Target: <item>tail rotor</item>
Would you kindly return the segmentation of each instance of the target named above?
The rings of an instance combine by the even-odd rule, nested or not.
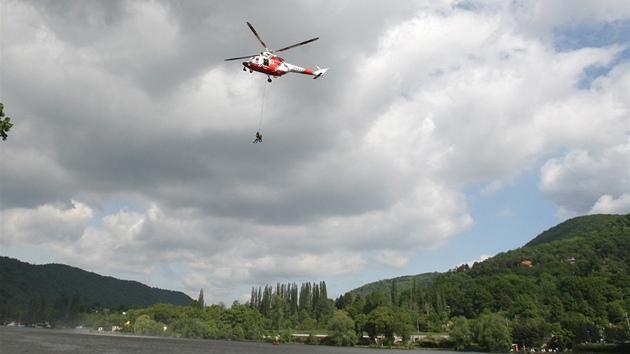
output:
[[[329,69],[330,68],[323,68],[323,69],[316,65],[317,69],[313,74],[314,74],[314,78],[312,79],[322,79],[324,75]]]

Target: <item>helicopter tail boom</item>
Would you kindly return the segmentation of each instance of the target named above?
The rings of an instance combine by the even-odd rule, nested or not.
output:
[[[323,74],[330,68],[323,68],[323,69],[318,66],[317,67],[318,70],[314,70],[306,68],[301,67],[287,63],[285,63],[286,66],[289,72],[298,73],[302,74],[316,76],[313,78],[319,78],[323,76]]]

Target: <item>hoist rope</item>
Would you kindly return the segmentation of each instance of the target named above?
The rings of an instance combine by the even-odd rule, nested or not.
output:
[[[260,116],[259,128],[259,132],[261,131],[262,123],[263,112],[264,106],[265,94],[266,90],[267,82],[264,82],[263,94],[262,99],[261,111]]]

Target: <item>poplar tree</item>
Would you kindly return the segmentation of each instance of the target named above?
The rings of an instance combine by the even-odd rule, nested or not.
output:
[[[198,308],[203,309],[203,308],[205,305],[205,303],[204,296],[203,287],[200,291],[198,299],[198,305],[197,303]]]
[[[398,293],[397,286],[397,279],[393,278],[395,279],[392,279],[391,292],[391,302],[394,307],[396,307],[398,306],[397,297]]]

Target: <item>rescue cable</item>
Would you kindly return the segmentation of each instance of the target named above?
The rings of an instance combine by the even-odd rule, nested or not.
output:
[[[262,120],[264,107],[264,103],[266,88],[267,85],[265,84],[263,91],[261,108],[259,124],[259,128],[255,135],[255,139],[252,143],[262,143],[262,136],[261,132],[262,126]]]
[[[262,126],[262,121],[264,105],[265,95],[267,83],[264,84],[263,92],[261,109],[259,126],[259,130],[258,130],[260,133]]]

